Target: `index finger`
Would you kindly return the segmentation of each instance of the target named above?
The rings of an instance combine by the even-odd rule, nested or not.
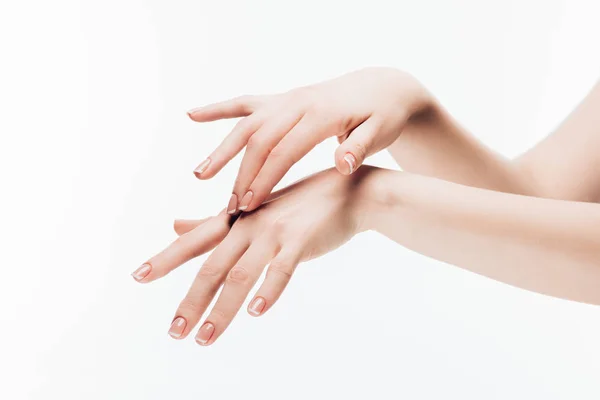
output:
[[[227,235],[229,231],[229,222],[230,216],[222,212],[220,215],[213,217],[190,231],[181,235],[170,245],[158,254],[151,258],[139,267],[132,275],[135,280],[141,283],[151,282],[164,276],[181,265],[190,260],[211,250],[221,242]]]
[[[196,122],[206,122],[224,119],[243,117],[250,115],[254,112],[258,104],[258,100],[256,96],[244,95],[231,99],[192,109],[187,112],[189,117]]]
[[[322,122],[306,114],[291,130],[273,149],[267,158],[256,177],[253,181],[240,203],[239,210],[249,211],[253,210],[262,204],[269,195],[274,187],[285,175],[291,167],[303,157],[313,148],[327,137],[328,126]]]

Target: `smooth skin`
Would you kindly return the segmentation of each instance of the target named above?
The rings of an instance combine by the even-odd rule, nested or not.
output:
[[[245,151],[227,209],[229,214],[256,209],[267,197],[274,187],[292,166],[318,144],[330,137],[335,136],[341,144],[335,153],[335,165],[342,174],[351,174],[361,165],[366,157],[386,148],[398,138],[409,118],[427,109],[431,97],[420,83],[410,75],[391,68],[366,68],[323,83],[294,89],[286,93],[264,96],[244,96],[188,111],[190,118],[198,122],[204,122],[227,118],[243,117],[216,150],[196,168],[195,175],[200,179],[210,179],[228,162],[245,147]]]
[[[600,209],[598,205],[582,203],[599,201],[600,175],[594,150],[600,148],[599,121],[594,110],[600,106],[600,91],[597,86],[559,129],[542,143],[514,161],[506,160],[484,146],[455,122],[433,99],[429,99],[424,109],[404,122],[402,133],[388,148],[404,170],[444,179],[458,184],[411,174],[366,167],[347,177],[330,170],[316,175],[273,195],[267,204],[252,213],[244,213],[228,234],[230,222],[225,212],[204,221],[176,221],[175,228],[182,236],[171,246],[136,271],[133,276],[142,283],[157,279],[188,260],[211,249],[217,243],[221,242],[206,262],[176,314],[171,330],[172,337],[182,338],[190,333],[223,282],[223,292],[197,335],[199,344],[212,344],[231,321],[264,267],[270,264],[266,280],[248,307],[251,315],[262,315],[278,298],[298,263],[332,250],[357,233],[369,229],[379,231],[403,245],[429,256],[519,287],[559,297],[596,304],[600,303],[598,287]],[[570,200],[566,201],[543,199],[539,197]],[[258,236],[254,232],[270,232]]]

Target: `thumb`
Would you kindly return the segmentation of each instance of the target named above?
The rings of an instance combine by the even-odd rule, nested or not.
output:
[[[375,118],[371,117],[357,127],[349,134],[348,138],[339,145],[335,153],[335,164],[339,172],[345,175],[349,175],[356,171],[364,161],[366,157],[377,151],[373,147],[380,125]]]

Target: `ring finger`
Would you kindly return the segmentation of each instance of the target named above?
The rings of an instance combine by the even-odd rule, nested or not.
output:
[[[198,332],[195,340],[202,345],[208,345],[213,343],[226,329],[241,307],[249,292],[260,276],[263,269],[275,255],[277,251],[273,241],[264,237],[252,243],[248,249],[232,269],[228,273],[223,289],[218,299],[206,320]]]

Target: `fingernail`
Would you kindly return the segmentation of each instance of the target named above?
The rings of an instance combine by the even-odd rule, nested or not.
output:
[[[343,158],[349,166],[349,174],[352,174],[356,168],[356,160],[353,154],[349,153],[346,153]]]
[[[197,107],[192,109],[191,109],[187,111],[187,114],[190,115],[196,112],[197,111],[201,110],[204,107]]]
[[[250,314],[254,316],[258,316],[261,314],[265,307],[266,303],[263,297],[256,297],[251,303],[248,310]]]
[[[234,214],[237,210],[237,196],[236,194],[232,194],[229,201],[227,209],[227,213],[230,214]]]
[[[207,169],[212,159],[208,158],[198,165],[194,171],[194,174],[197,176],[195,177],[201,178],[201,174]]]
[[[248,191],[243,197],[241,201],[241,203],[238,209],[243,211],[243,210],[247,209],[251,202],[252,201],[253,193],[252,191]]]
[[[150,264],[146,263],[145,263],[130,275],[138,282],[144,279],[150,272],[152,268]]]
[[[186,320],[182,317],[177,317],[172,323],[168,333],[171,337],[176,338],[180,338],[184,331],[186,326]]]
[[[215,329],[213,324],[209,322],[207,322],[202,325],[195,339],[198,344],[202,345],[206,345],[209,341],[211,338],[213,334]]]

